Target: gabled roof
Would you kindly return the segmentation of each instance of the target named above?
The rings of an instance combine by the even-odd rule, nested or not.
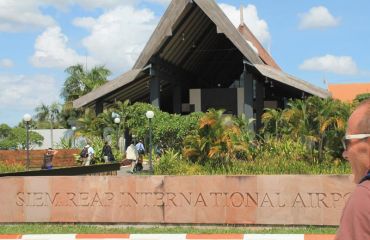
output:
[[[239,25],[238,30],[247,42],[248,41],[257,49],[259,57],[264,61],[264,63],[270,66],[279,70],[281,70],[277,63],[276,63],[272,57],[265,49],[262,45],[257,39],[244,22],[243,22]]]
[[[194,1],[202,10],[217,27],[217,32],[225,34],[226,36],[243,55],[253,64],[263,64],[261,60],[249,45],[244,43],[245,41],[235,28],[229,19],[219,7],[214,0],[173,0],[169,6],[148,42],[140,55],[133,68],[142,68],[148,63],[150,58],[160,49],[165,42],[166,38],[171,36],[176,23],[185,11],[190,8]]]
[[[127,96],[127,93],[119,95],[117,91],[125,91],[125,85],[141,84],[140,88],[136,87],[131,89],[129,95],[133,95],[137,93],[143,94],[145,84],[147,80],[143,79],[141,72],[150,62],[154,56],[159,56],[164,62],[181,69],[191,74],[201,71],[201,75],[211,74],[214,69],[218,69],[217,60],[227,61],[239,59],[239,56],[227,53],[223,54],[215,54],[210,60],[210,55],[196,49],[204,47],[209,52],[219,44],[226,46],[233,45],[232,48],[240,52],[240,58],[244,57],[247,61],[259,71],[262,75],[278,81],[314,95],[322,97],[328,97],[331,93],[282,72],[272,58],[253,35],[248,28],[244,28],[244,33],[254,46],[260,46],[261,50],[258,55],[229,20],[214,0],[173,0],[170,4],[136,62],[131,70],[86,95],[83,96],[73,102],[75,108],[90,105],[102,98],[111,98],[115,96]],[[227,68],[222,74],[235,74],[235,70],[239,67],[234,64],[229,64]],[[207,66],[208,69],[204,69],[200,62],[214,61],[212,66]],[[223,34],[213,34],[216,31]],[[187,41],[183,40],[187,37]],[[115,94],[111,93],[115,90]]]

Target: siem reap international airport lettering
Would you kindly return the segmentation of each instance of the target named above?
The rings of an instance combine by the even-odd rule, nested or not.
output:
[[[294,194],[285,195],[278,192],[273,193],[261,192],[164,192],[57,192],[53,193],[45,192],[17,192],[15,204],[19,207],[119,207],[124,208],[147,207],[197,207],[236,208],[334,208],[342,208],[351,193],[343,193],[333,192],[329,193],[317,192],[301,192]]]

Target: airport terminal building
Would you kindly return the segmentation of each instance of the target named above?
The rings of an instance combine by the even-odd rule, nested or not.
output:
[[[329,92],[284,72],[263,47],[252,33],[244,22],[241,13],[241,24],[236,29],[214,0],[173,0],[138,58],[132,69],[97,89],[81,97],[73,102],[74,108],[93,107],[98,114],[118,100],[124,101],[128,99],[132,102],[147,102],[157,106],[165,112],[186,114],[195,111],[205,111],[210,108],[225,109],[227,113],[238,115],[242,114],[256,119],[257,129],[261,124],[261,116],[265,107],[273,108],[278,107],[284,108],[288,99],[302,98],[313,95],[325,98],[330,96]]]

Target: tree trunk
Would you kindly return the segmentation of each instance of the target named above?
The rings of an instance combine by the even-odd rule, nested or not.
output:
[[[53,133],[53,123],[51,120],[50,124],[50,128],[51,140],[51,148],[54,148],[54,144]]]

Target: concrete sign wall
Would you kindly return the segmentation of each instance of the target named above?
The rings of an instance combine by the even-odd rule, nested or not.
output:
[[[347,175],[335,176],[319,176],[284,175],[280,176],[158,176],[87,177],[8,177],[0,179],[0,222],[100,222],[141,223],[174,223],[217,224],[273,224],[316,225],[337,225],[344,205],[354,187]]]

